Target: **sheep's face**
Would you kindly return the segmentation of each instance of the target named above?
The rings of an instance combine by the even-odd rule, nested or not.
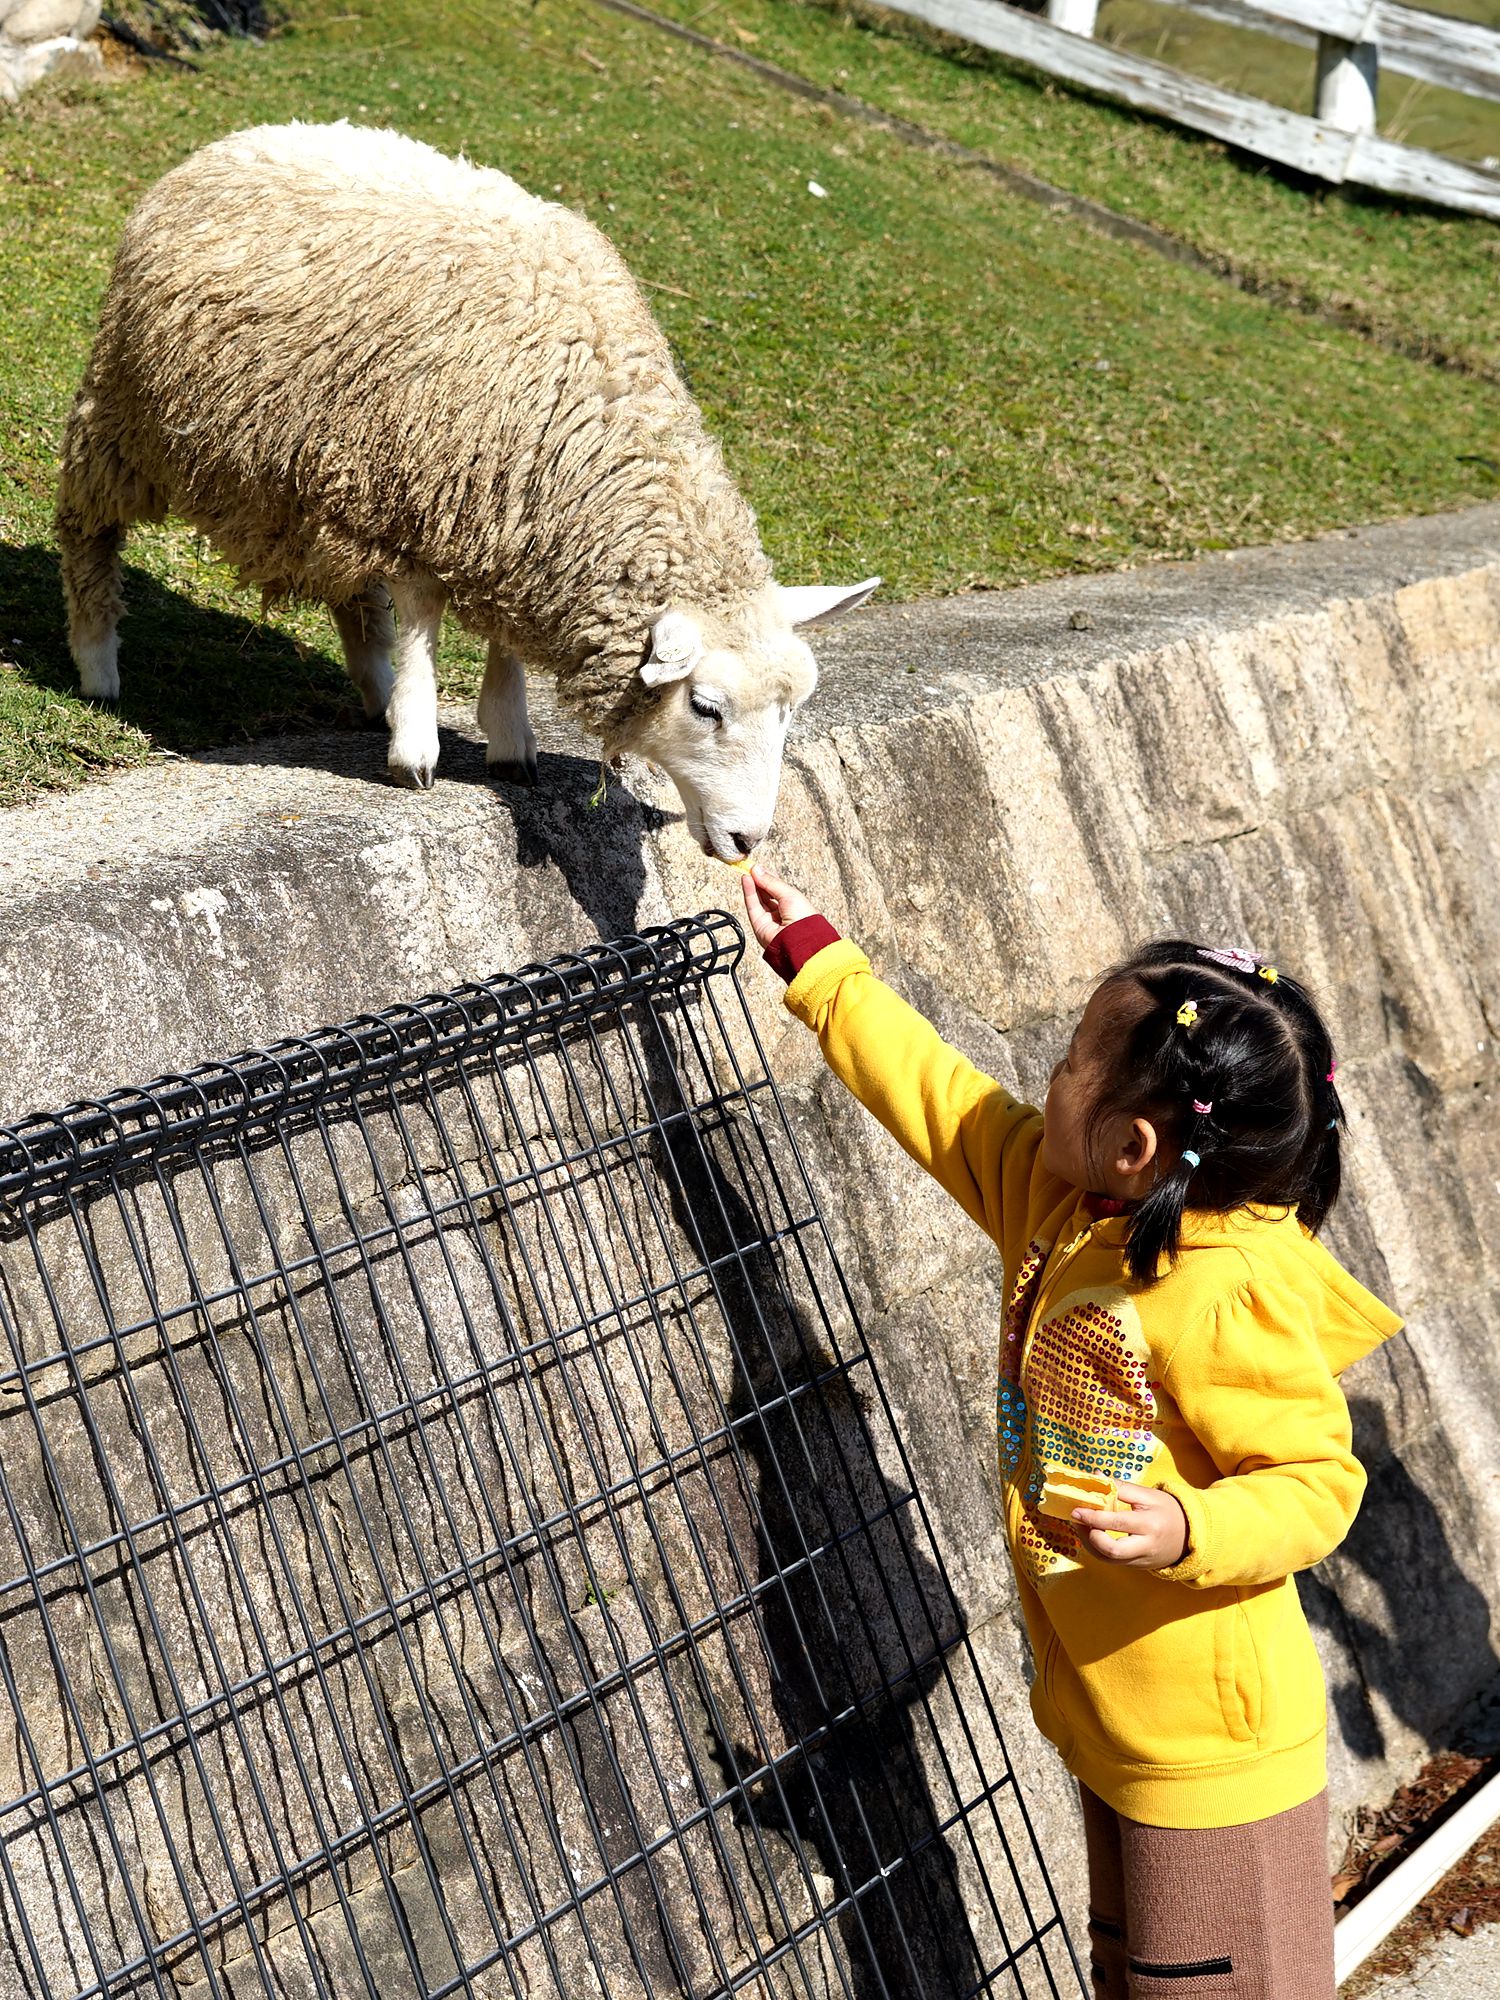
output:
[[[792,627],[829,617],[870,595],[879,579],[849,590],[791,590],[772,585],[733,617],[712,618],[682,609],[667,610],[653,625],[650,651],[639,672],[657,698],[639,714],[621,746],[660,765],[673,780],[682,799],[688,830],[704,851],[730,862],[749,854],[767,836],[774,812],[785,740],[792,714],[813,692],[818,674],[811,650]]]

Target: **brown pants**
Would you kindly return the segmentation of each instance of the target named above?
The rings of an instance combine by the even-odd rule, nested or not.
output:
[[[1327,1792],[1301,1806],[1249,1824],[1201,1830],[1157,1828],[1123,1817],[1081,1785],[1090,1885],[1090,1969],[1096,2000],[1334,2000],[1333,1919],[1327,1856]]]

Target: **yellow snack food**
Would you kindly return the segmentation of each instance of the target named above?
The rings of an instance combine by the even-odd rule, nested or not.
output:
[[[736,872],[743,874],[748,873],[754,865],[753,861],[748,855],[731,860],[724,861],[723,865]]]
[[[1037,1506],[1042,1514],[1070,1522],[1072,1512],[1076,1507],[1111,1508],[1117,1502],[1114,1482],[1108,1478],[1057,1464],[1044,1463],[1044,1490]]]

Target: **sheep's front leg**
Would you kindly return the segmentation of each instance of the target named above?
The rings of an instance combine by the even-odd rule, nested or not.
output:
[[[537,780],[537,744],[528,716],[524,668],[520,659],[493,640],[489,645],[486,669],[477,705],[477,717],[487,741],[486,757],[489,774],[499,780],[533,787]]]
[[[439,752],[438,747],[435,659],[446,594],[435,581],[391,583],[390,591],[398,622],[394,661],[394,685],[385,711],[389,730],[388,770],[394,783],[425,789],[432,785]]]

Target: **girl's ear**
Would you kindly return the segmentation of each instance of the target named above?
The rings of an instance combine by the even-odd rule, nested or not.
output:
[[[1155,1126],[1146,1118],[1137,1117],[1132,1120],[1120,1146],[1115,1163],[1115,1171],[1123,1177],[1135,1177],[1147,1171],[1159,1155],[1159,1138]]]

